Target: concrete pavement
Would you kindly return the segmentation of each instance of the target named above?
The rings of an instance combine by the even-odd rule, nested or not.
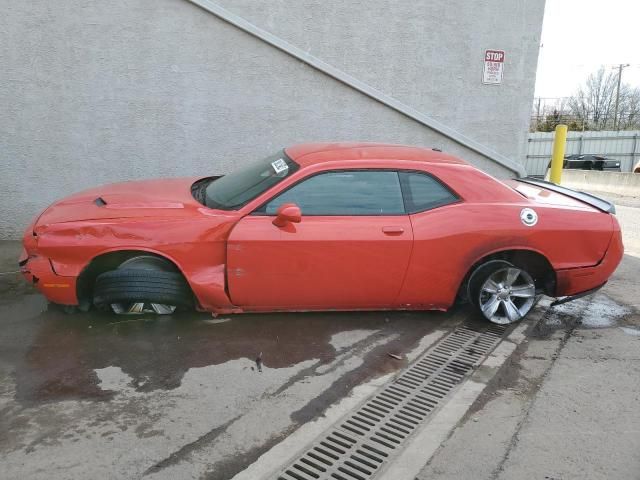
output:
[[[465,419],[431,459],[418,478],[427,479],[637,479],[640,475],[640,315],[601,294],[595,298],[580,300],[570,307],[555,308],[539,323],[535,332],[522,344],[468,413]],[[603,306],[608,313],[606,317],[601,314]]]
[[[551,309],[526,341],[522,343],[470,409],[465,418],[431,458],[417,479],[498,480],[523,479],[564,480],[579,479],[640,480],[640,299],[640,202],[633,198],[614,198],[616,202],[627,254],[611,280],[599,293]]]

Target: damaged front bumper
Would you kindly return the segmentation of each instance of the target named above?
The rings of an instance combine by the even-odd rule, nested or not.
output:
[[[27,281],[32,284],[51,302],[64,305],[77,305],[76,286],[76,277],[64,277],[56,274],[50,261],[48,258],[36,255],[30,255],[23,249],[19,262],[20,271]]]

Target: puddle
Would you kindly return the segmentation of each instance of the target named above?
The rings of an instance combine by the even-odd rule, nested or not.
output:
[[[582,326],[590,328],[601,328],[610,327],[616,325],[619,321],[632,312],[629,308],[619,304],[603,294],[596,294],[583,313],[581,320]]]
[[[629,335],[635,336],[639,336],[640,338],[640,328],[630,327],[620,327],[621,330],[625,333]]]
[[[212,325],[214,324],[218,324],[225,323],[231,321],[231,318],[211,318],[213,319],[209,319],[203,320],[203,323]]]
[[[132,378],[123,372],[121,368],[112,366],[101,369],[96,369],[95,372],[98,378],[98,382],[101,388],[102,389],[108,391],[123,391],[127,390],[132,382]]]
[[[11,366],[16,382],[16,399],[24,403],[80,399],[107,400],[112,399],[114,390],[106,387],[112,368],[118,368],[118,376],[126,376],[130,385],[137,391],[172,390],[179,387],[186,373],[191,369],[219,365],[238,359],[248,360],[250,366],[237,373],[239,381],[262,370],[287,368],[311,360],[325,365],[353,345],[368,341],[368,337],[391,340],[400,333],[399,350],[404,343],[409,345],[439,326],[447,316],[429,313],[430,321],[425,320],[425,313],[389,312],[361,312],[249,314],[213,319],[206,313],[189,313],[164,317],[121,318],[95,312],[68,315],[53,307],[48,307],[38,295],[26,295],[8,308],[0,306],[0,321],[6,334],[0,341],[0,360]],[[392,368],[381,359],[366,370],[374,376],[377,368]]]
[[[578,325],[584,328],[592,328],[592,329],[613,327],[617,325],[626,317],[633,312],[630,308],[616,302],[603,293],[596,293],[596,294],[559,305],[551,308],[548,313],[540,324],[539,330],[548,332],[562,328],[567,328]]]
[[[376,333],[376,330],[352,330],[347,332],[342,332],[334,334],[329,341],[329,342],[337,352],[351,345],[356,342],[358,342]]]

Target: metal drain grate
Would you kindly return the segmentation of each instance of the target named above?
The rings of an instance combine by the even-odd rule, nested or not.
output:
[[[480,328],[462,325],[446,336],[409,367],[407,371],[360,406],[356,411],[341,419],[337,424],[324,434],[303,454],[280,473],[277,480],[369,480],[375,477],[381,466],[397,452],[405,441],[433,410],[443,403],[443,399],[494,349],[505,332],[506,326],[487,325]]]

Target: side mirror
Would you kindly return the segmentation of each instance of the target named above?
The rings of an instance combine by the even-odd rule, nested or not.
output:
[[[293,223],[297,223],[301,222],[301,212],[300,208],[296,205],[292,203],[287,203],[280,206],[277,211],[277,216],[272,222],[275,226],[280,227],[286,226],[289,222]]]

